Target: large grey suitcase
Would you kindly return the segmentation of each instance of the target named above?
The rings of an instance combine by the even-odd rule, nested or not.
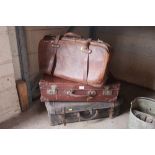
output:
[[[62,124],[66,125],[66,123],[71,123],[81,121],[86,121],[101,118],[108,117],[112,118],[120,114],[120,107],[121,101],[119,100],[120,101],[110,102],[112,103],[106,102],[96,102],[94,105],[94,102],[45,102],[50,122],[51,125],[53,126],[57,125]]]

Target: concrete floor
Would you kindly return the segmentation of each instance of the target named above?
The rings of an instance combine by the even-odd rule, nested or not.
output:
[[[49,123],[47,112],[45,108],[43,103],[36,102],[33,106],[29,111],[25,112],[18,116],[1,124],[0,127],[0,128],[4,128],[21,129],[29,129],[27,128],[34,129],[46,129],[51,128],[55,129],[64,128],[98,128],[126,128],[127,126],[128,117],[128,113],[127,112],[113,119],[109,119],[109,118],[95,120],[82,122],[72,123],[68,123],[66,126],[62,125],[54,126],[50,126]]]
[[[65,127],[64,125],[52,126],[49,125],[49,122],[46,109],[43,103],[38,102],[40,101],[35,101],[35,102],[30,109],[26,112],[22,113],[16,117],[6,121],[0,124],[0,128],[15,129],[64,129],[80,129],[78,128],[87,129],[94,129],[92,128],[100,129],[104,129],[115,128],[113,129],[120,128],[127,128],[128,124],[129,109],[131,100],[138,96],[144,96],[148,97],[155,98],[155,92],[150,90],[123,82],[121,86],[120,96],[124,97],[124,101],[121,108],[122,111],[120,115],[112,119],[107,118],[82,122],[73,123],[67,124]]]

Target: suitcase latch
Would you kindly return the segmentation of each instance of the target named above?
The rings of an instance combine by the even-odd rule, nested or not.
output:
[[[52,95],[58,94],[57,93],[57,86],[56,85],[52,85],[50,89],[47,90],[47,94]]]
[[[103,91],[103,95],[108,96],[112,95],[112,89],[111,91],[109,87],[105,87]]]

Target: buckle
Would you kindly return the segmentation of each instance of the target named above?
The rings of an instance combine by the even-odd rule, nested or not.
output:
[[[81,51],[84,53],[89,54],[93,51],[92,50],[84,47],[81,47]]]
[[[59,48],[61,46],[58,44],[53,43],[50,45],[54,48]]]

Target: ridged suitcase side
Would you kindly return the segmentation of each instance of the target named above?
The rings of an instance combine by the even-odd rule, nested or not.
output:
[[[96,88],[88,85],[83,85],[83,84],[70,81],[54,77],[51,79],[45,79],[47,78],[42,79],[39,83],[40,88],[41,96],[40,98],[41,102],[58,101],[62,102],[63,101],[70,102],[68,101],[81,102],[112,102],[116,101],[119,93],[120,87],[120,83],[116,83],[105,85],[100,88]]]

